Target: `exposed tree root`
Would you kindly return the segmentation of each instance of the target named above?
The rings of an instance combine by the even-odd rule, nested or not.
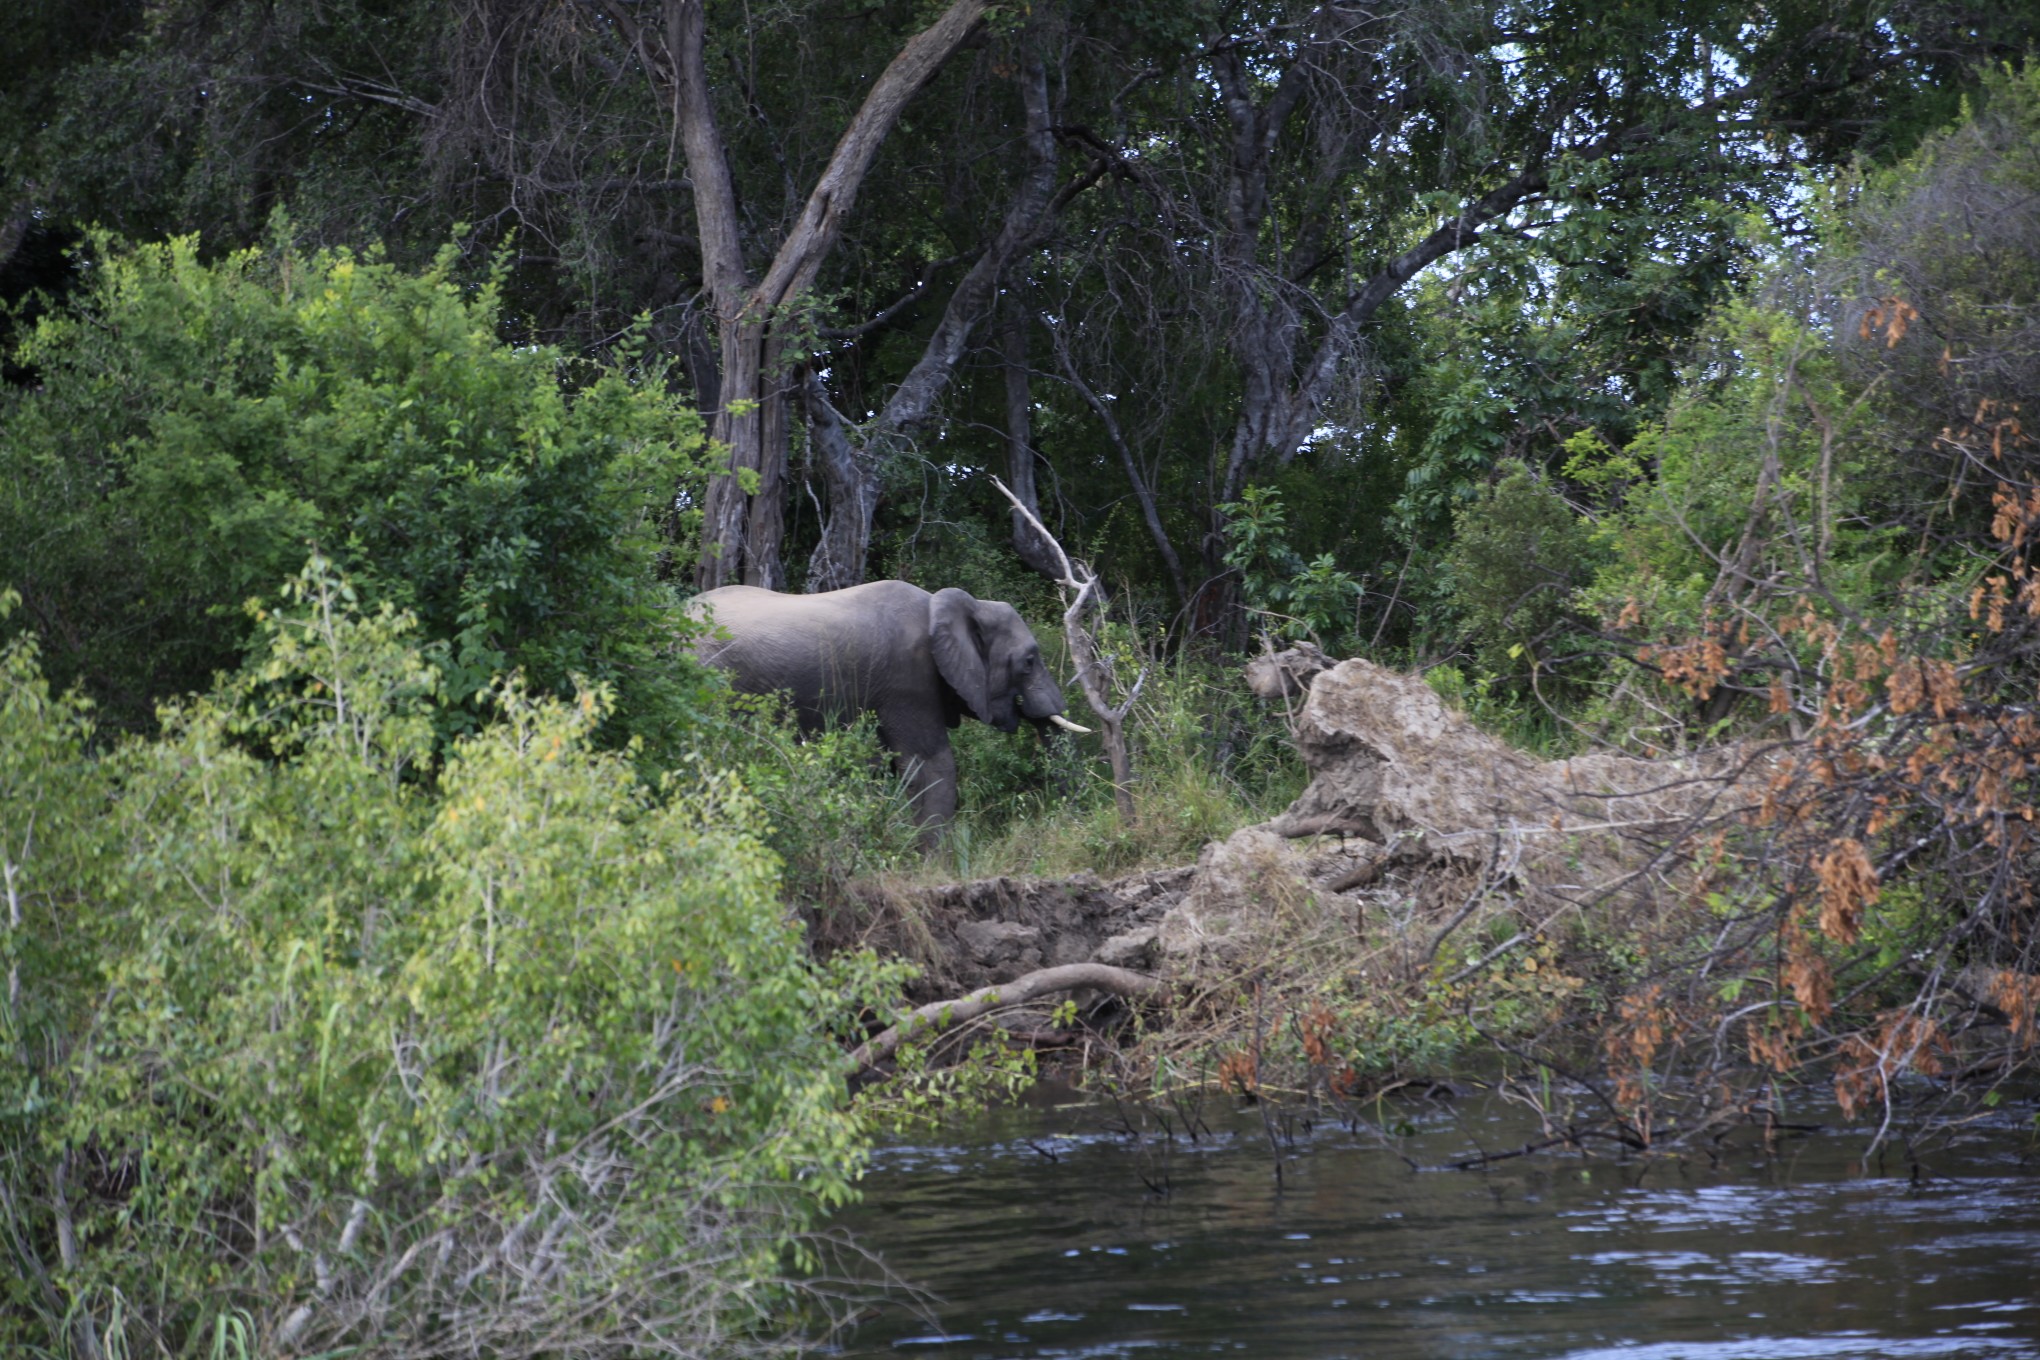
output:
[[[1135,1000],[1159,995],[1167,989],[1162,981],[1130,970],[1093,962],[1082,962],[1039,969],[1008,982],[982,988],[961,998],[932,1002],[918,1008],[900,1022],[860,1045],[851,1055],[857,1071],[864,1072],[893,1054],[903,1041],[926,1033],[937,1032],[973,1019],[999,1007],[1019,1005],[1052,993],[1091,988]]]

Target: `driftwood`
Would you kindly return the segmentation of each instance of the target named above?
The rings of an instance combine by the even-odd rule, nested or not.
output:
[[[1131,999],[1154,996],[1165,990],[1164,982],[1130,970],[1086,961],[1040,969],[1010,981],[982,988],[964,997],[924,1004],[899,1022],[859,1046],[851,1056],[858,1072],[866,1070],[890,1056],[903,1041],[921,1034],[963,1023],[1001,1007],[1019,1005],[1048,994],[1090,987]]]

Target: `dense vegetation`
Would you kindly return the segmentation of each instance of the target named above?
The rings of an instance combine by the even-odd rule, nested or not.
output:
[[[162,698],[206,688],[215,672],[236,666],[254,634],[244,600],[273,592],[317,547],[375,598],[416,614],[448,695],[443,722],[472,723],[481,692],[513,667],[542,691],[565,693],[574,674],[617,687],[630,730],[668,741],[686,702],[658,657],[672,637],[650,569],[661,502],[703,444],[697,417],[663,387],[658,368],[576,366],[553,348],[502,344],[497,285],[457,286],[450,251],[419,275],[343,250],[305,254],[279,219],[271,242],[204,263],[191,237],[127,250],[96,237],[90,270],[62,311],[42,318],[15,351],[36,382],[0,396],[7,425],[0,525],[0,573],[22,594],[25,623],[41,635],[51,679],[89,688],[102,724],[141,729]]]
[[[1730,1058],[1763,1076],[1819,1071],[1852,1109],[1884,1110],[1901,1081],[2000,1094],[2029,1072],[2040,1022],[2033,785],[2040,774],[2040,450],[2027,426],[2040,395],[2040,15],[2021,5],[926,4],[727,6],[690,0],[86,1],[36,7],[0,34],[0,843],[8,988],[0,1057],[0,1345],[42,1353],[703,1354],[777,1345],[801,1304],[780,1278],[811,1216],[850,1191],[866,1134],[838,1056],[900,977],[861,955],[816,960],[794,921],[843,919],[875,876],[1179,864],[1296,792],[1277,721],[1243,698],[1236,663],[1264,635],[1419,668],[1481,721],[1546,754],[1768,742],[1779,763],[1762,815],[1685,828],[1676,909],[1520,931],[1499,900],[1473,955],[1354,985],[1339,960],[1266,981],[1302,1085],[1424,1072],[1493,1041],[1586,1082],[1585,1048],[1632,1132],[1677,1091],[1711,1097]],[[926,870],[867,725],[797,747],[769,707],[733,703],[687,659],[680,601],[724,578],[815,589],[888,574],[1011,600],[1053,632],[1045,546],[988,486],[993,470],[1112,586],[1093,628],[1131,710],[1136,818],[1125,821],[1091,751],[959,730],[966,816]],[[1170,1050],[1219,1071],[1240,1034],[1217,987]]]
[[[463,0],[455,5],[88,0],[9,29],[0,141],[10,233],[60,240],[93,221],[138,240],[196,230],[210,252],[257,244],[285,205],[310,247],[382,245],[395,263],[421,269],[453,238],[476,265],[507,246],[503,295],[519,332],[574,348],[608,349],[640,314],[740,468],[697,490],[707,540],[685,545],[691,575],[798,585],[920,572],[1000,591],[1007,541],[1036,556],[976,472],[994,468],[1107,571],[1195,630],[1241,639],[1223,528],[1250,485],[1279,488],[1304,562],[1329,552],[1365,586],[1359,622],[1369,640],[1433,642],[1451,627],[1438,570],[1454,511],[1510,455],[1557,470],[1565,441],[1590,427],[1618,444],[1664,409],[1687,341],[1715,304],[1748,285],[1761,249],[1742,228],[1751,213],[1803,231],[1801,172],[1901,154],[1956,111],[1983,63],[2022,58],[2037,25],[2025,4],[1658,4],[1358,5],[1301,3],[714,5],[688,0]]]
[[[159,733],[95,755],[91,706],[51,692],[31,638],[19,635],[0,660],[0,801],[9,899],[5,1170],[8,1345],[103,1355],[144,1343],[172,1352],[308,1353],[371,1337],[379,1354],[696,1353],[707,1337],[763,1344],[783,1325],[769,1290],[788,1237],[849,1191],[862,1143],[828,1027],[884,976],[856,959],[819,971],[777,906],[775,860],[749,830],[760,814],[731,776],[651,786],[593,740],[616,697],[595,685],[562,702],[507,677],[490,690],[488,723],[443,749],[434,740],[451,699],[410,614],[362,605],[352,587],[317,558],[256,621],[262,660],[163,713]]]

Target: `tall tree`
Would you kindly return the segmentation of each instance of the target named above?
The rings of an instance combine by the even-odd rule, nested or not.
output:
[[[1720,217],[1687,210],[1702,200],[1786,205],[1777,177],[1863,146],[1896,148],[1947,111],[1976,59],[2021,52],[2040,30],[2030,4],[1905,0],[1870,9],[1833,0],[1760,8],[1714,0],[1646,0],[1614,10],[1563,0],[1473,6],[1458,0],[1049,1],[1019,11],[982,0],[720,6],[701,0],[461,0],[443,8],[358,0],[163,0],[146,11],[109,1],[78,8],[45,97],[0,99],[5,220],[101,221],[138,235],[201,228],[211,246],[247,242],[280,204],[314,243],[383,243],[398,261],[420,262],[458,226],[477,255],[514,243],[505,295],[517,324],[540,338],[603,347],[648,312],[650,340],[678,355],[732,462],[702,503],[701,580],[750,579],[827,587],[859,579],[906,471],[957,483],[1019,456],[1064,503],[1042,509],[1077,538],[1106,535],[1126,572],[1205,601],[1223,572],[1222,511],[1250,483],[1360,452],[1376,462],[1452,437],[1417,398],[1436,359],[1410,337],[1442,307],[1488,294],[1505,273],[1573,310],[1653,316],[1656,365],[1705,306],[1664,307],[1649,291],[1725,287]],[[1469,397],[1505,342],[1471,312],[1455,329]],[[1379,522],[1398,463],[1343,518]],[[972,512],[1004,524],[1009,508],[986,499]],[[1573,364],[1554,348],[1533,365]]]
[[[711,430],[730,450],[729,470],[710,480],[696,580],[703,589],[738,581],[773,589],[784,584],[783,535],[789,370],[803,358],[789,346],[787,332],[841,233],[878,151],[906,105],[981,26],[988,0],[955,0],[934,22],[910,39],[887,66],[846,128],[799,215],[755,283],[748,267],[730,156],[717,120],[706,61],[706,0],[664,0],[661,29],[647,28],[618,0],[602,0],[602,9],[629,38],[647,71],[667,89],[690,173],[707,289],[714,311],[720,349],[719,400]]]

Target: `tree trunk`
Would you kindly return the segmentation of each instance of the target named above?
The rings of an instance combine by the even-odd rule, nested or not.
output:
[[[740,220],[725,142],[715,117],[705,62],[705,0],[665,0],[661,33],[641,27],[631,7],[618,0],[602,0],[604,12],[637,44],[645,66],[666,88],[692,180],[706,284],[717,320],[721,361],[720,404],[711,417],[711,435],[729,449],[727,469],[712,475],[705,501],[697,584],[704,589],[736,581],[771,586],[783,584],[782,550],[789,366],[807,356],[787,354],[786,311],[800,304],[837,240],[873,161],[903,109],[983,23],[989,0],[955,0],[932,24],[909,40],[871,87],[758,284],[753,286],[744,262]]]
[[[1037,245],[1061,206],[1095,178],[1086,178],[1057,192],[1057,165],[1045,63],[1037,56],[1026,61],[1019,82],[1026,123],[1027,167],[998,232],[955,288],[919,359],[860,435],[851,435],[839,418],[832,432],[862,443],[860,450],[823,460],[825,479],[830,492],[829,518],[815,560],[827,573],[811,577],[810,590],[834,589],[864,579],[879,468],[890,451],[929,420],[968,348],[972,336],[997,302],[1000,281],[1013,261]]]
[[[10,263],[26,238],[29,227],[33,224],[33,217],[28,210],[17,210],[0,219],[0,269]]]
[[[744,539],[743,583],[779,590],[786,584],[783,553],[786,475],[789,438],[789,379],[785,369],[789,359],[783,339],[769,334],[761,354],[757,416],[758,480],[756,493],[751,495]]]
[[[812,593],[833,590],[862,583],[879,489],[876,458],[852,441],[841,416],[830,403],[817,374],[808,373],[801,389],[812,458],[822,471],[829,507],[821,536],[811,556],[806,589]]]
[[[779,551],[786,451],[782,342],[764,325],[740,322],[724,326],[721,341],[721,404],[711,420],[711,436],[729,450],[728,473],[712,477],[707,491],[702,529],[703,554],[697,574],[697,585],[704,590],[738,582],[776,589],[784,583]]]
[[[1026,318],[1018,306],[1009,298],[1000,334],[1000,351],[1004,382],[1006,438],[1009,486],[1022,507],[1010,511],[1012,543],[1021,560],[1032,570],[1052,580],[1059,579],[1059,564],[1050,546],[1034,528],[1034,522],[1042,522],[1035,473],[1036,453],[1031,444],[1031,390],[1028,356]]]

